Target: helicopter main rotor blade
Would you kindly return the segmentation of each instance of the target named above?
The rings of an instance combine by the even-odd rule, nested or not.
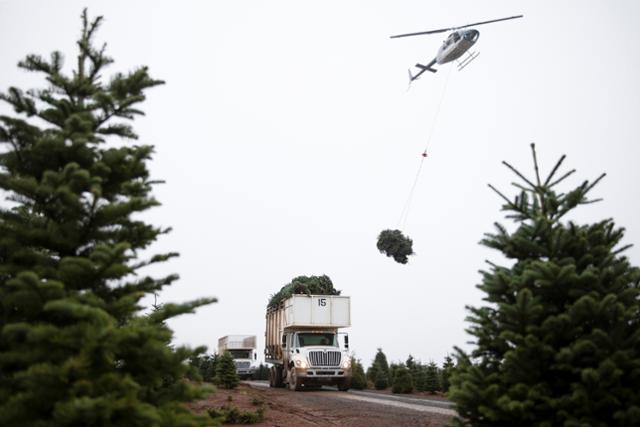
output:
[[[456,28],[446,28],[448,29],[443,29],[435,30],[420,32],[403,34],[390,36],[390,38],[397,38],[413,36],[431,34],[446,32],[454,29]]]
[[[514,16],[503,18],[475,23],[453,28],[453,30],[463,28],[491,23],[497,22],[514,19],[521,18],[524,16],[522,15],[517,15],[515,16]]]
[[[402,34],[398,35],[390,36],[390,38],[397,38],[413,36],[440,33],[459,29],[474,26],[481,25],[503,21],[508,20],[515,19],[524,17],[522,14],[514,16],[492,20],[479,22],[456,27],[427,31],[421,32]]]

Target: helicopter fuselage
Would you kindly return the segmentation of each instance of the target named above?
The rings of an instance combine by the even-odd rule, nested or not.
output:
[[[436,56],[436,63],[443,64],[450,62],[459,58],[473,46],[479,37],[479,31],[472,29],[467,30],[460,30],[452,32],[443,43],[439,49]]]
[[[466,53],[468,53],[464,60],[458,61],[458,69],[460,70],[464,68],[480,54],[469,52],[469,49],[475,44],[479,37],[479,31],[469,28],[470,27],[509,20],[515,19],[524,17],[521,15],[517,15],[508,17],[479,22],[456,27],[394,35],[390,38],[400,38],[447,32],[451,31],[448,36],[438,50],[436,57],[427,64],[418,63],[414,66],[420,70],[415,75],[409,68],[409,78],[411,82],[419,78],[424,72],[428,71],[434,73],[438,71],[433,66],[436,64],[444,64],[456,60]]]

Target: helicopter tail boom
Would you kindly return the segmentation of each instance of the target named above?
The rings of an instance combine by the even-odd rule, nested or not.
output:
[[[429,71],[433,73],[437,73],[437,69],[431,67],[436,63],[436,58],[429,63],[430,64],[425,65],[418,63],[414,66],[419,69],[421,70],[415,75],[414,76],[409,69],[409,74],[410,82],[412,82],[420,77],[425,71]]]

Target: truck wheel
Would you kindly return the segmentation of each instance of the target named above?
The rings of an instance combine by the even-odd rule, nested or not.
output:
[[[282,387],[281,370],[282,369],[274,366],[270,368],[269,373],[269,386],[273,388]]]
[[[275,386],[275,381],[274,383],[275,375],[275,368],[273,367],[272,366],[269,370],[269,387],[274,388]]]
[[[276,366],[271,369],[274,369],[274,387],[280,388],[284,387],[284,383],[282,377],[283,371],[283,367],[281,366]]]
[[[340,391],[347,391],[350,389],[350,385],[351,385],[350,381],[345,380],[337,384],[339,392]]]
[[[293,391],[298,391],[302,390],[303,385],[301,380],[297,378],[295,367],[290,370],[289,381],[289,389]]]

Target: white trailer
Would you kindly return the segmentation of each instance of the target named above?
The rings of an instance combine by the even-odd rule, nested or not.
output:
[[[255,335],[230,335],[219,338],[218,343],[218,354],[222,354],[227,351],[233,356],[238,375],[242,378],[250,378],[257,368],[257,348]]]
[[[338,334],[339,329],[351,326],[350,311],[350,298],[346,296],[324,295],[293,295],[276,307],[268,308],[266,316],[265,349],[266,362],[273,364],[270,373],[270,387],[281,387],[288,385],[291,390],[299,390],[324,384],[336,385],[341,390],[348,390],[351,383],[351,360],[348,351],[349,347],[347,334]]]

